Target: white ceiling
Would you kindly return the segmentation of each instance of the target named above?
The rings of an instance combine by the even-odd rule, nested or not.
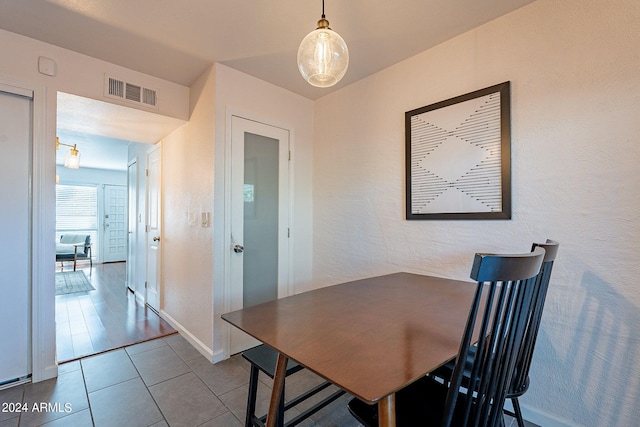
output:
[[[527,4],[535,0],[325,0],[325,12],[332,28],[345,39],[350,51],[350,66],[343,80],[332,88],[319,89],[308,85],[299,74],[296,63],[297,48],[303,37],[315,28],[322,11],[322,0],[92,0],[0,0],[0,28],[78,52],[189,87],[201,73],[216,61],[309,98],[314,99],[354,82]],[[58,134],[69,144],[77,143],[82,156],[81,167],[111,168],[124,143],[130,141],[154,143],[182,124],[172,119],[143,111],[59,93]],[[93,146],[103,148],[93,153]],[[146,127],[142,123],[153,123]]]
[[[128,146],[130,141],[89,134],[75,132],[62,129],[58,129],[57,135],[62,144],[72,145],[76,144],[78,150],[80,154],[80,167],[122,171],[126,171],[128,162]],[[56,154],[56,165],[63,165],[65,160],[66,155],[71,148],[61,145]]]
[[[186,122],[181,120],[136,109],[59,92],[57,96],[57,135],[62,143],[70,145],[76,144],[81,156],[81,167],[115,170],[126,170],[128,159],[128,146],[130,142],[154,144]],[[57,153],[56,164],[63,164],[68,147],[60,147]]]
[[[325,11],[332,28],[342,36],[350,48],[350,65],[345,78],[332,89],[320,89],[309,86],[298,73],[296,62],[297,48],[303,37],[315,28],[322,11],[322,0],[101,0],[0,0],[0,28],[34,38],[119,65],[188,86],[213,62],[219,62],[312,99],[358,80],[529,3],[534,0],[396,0],[392,1],[358,0],[326,0]]]

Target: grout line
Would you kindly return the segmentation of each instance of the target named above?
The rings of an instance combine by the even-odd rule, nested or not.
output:
[[[145,382],[140,372],[132,359],[130,354],[125,349],[124,352],[126,354],[137,373],[144,387],[146,388],[149,395],[156,406],[162,417],[165,423],[169,424],[169,423],[165,414],[160,407],[160,406],[153,395],[149,389],[149,386]],[[160,339],[165,340],[163,338],[155,338]],[[143,352],[135,354],[143,354]],[[166,342],[166,340],[164,344],[168,345]]]
[[[91,406],[91,402],[89,398],[89,394],[86,382],[86,380],[84,372],[84,367],[80,360],[79,364],[85,391],[86,398],[89,411],[91,419],[92,425],[95,426],[95,423]]]

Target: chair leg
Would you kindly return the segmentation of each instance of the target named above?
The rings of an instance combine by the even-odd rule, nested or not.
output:
[[[255,415],[255,410],[257,394],[258,381],[259,371],[256,366],[252,364],[251,366],[249,387],[245,423],[245,427],[254,427],[253,419]]]
[[[517,397],[515,397],[511,398],[512,402],[517,421],[519,427],[525,427],[525,426],[518,399]]]

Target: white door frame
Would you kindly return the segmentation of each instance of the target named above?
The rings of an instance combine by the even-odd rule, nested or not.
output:
[[[31,228],[32,234],[31,257],[31,360],[32,382],[38,382],[57,376],[55,324],[55,289],[50,283],[54,283],[54,270],[51,266],[55,257],[55,247],[53,243],[55,232],[55,144],[55,134],[46,135],[46,91],[44,85],[17,81],[0,76],[0,85],[17,88],[33,92],[32,109],[32,155],[31,159],[32,195]]]
[[[2,144],[3,151],[16,154],[3,168],[2,179],[3,183],[2,196],[4,225],[8,228],[4,230],[3,239],[14,244],[4,246],[1,252],[3,257],[1,269],[6,290],[0,309],[1,325],[0,354],[3,354],[3,361],[0,365],[0,381],[2,385],[29,382],[32,374],[31,309],[32,270],[31,257],[33,237],[31,233],[32,213],[31,193],[32,181],[32,167],[33,91],[0,84],[0,104]]]
[[[289,126],[273,122],[243,111],[239,111],[232,109],[226,109],[226,128],[224,162],[225,166],[224,175],[224,239],[223,254],[224,264],[223,268],[224,282],[224,290],[223,294],[224,310],[222,314],[230,311],[232,290],[231,285],[231,266],[232,244],[231,228],[232,220],[231,202],[232,190],[232,120],[233,116],[253,121],[269,126],[283,129],[289,132],[289,143],[290,159],[288,167],[288,190],[289,198],[288,215],[290,224],[293,213],[293,181],[292,176],[294,155],[293,129]],[[226,335],[221,339],[223,359],[230,357],[231,339],[230,333],[232,326],[221,320],[226,326]],[[291,282],[292,272],[292,251],[288,250],[286,278],[287,283],[286,294],[291,296],[293,287]],[[215,361],[221,360],[215,357]]]
[[[138,208],[138,193],[137,189],[138,181],[138,167],[137,156],[128,162],[127,167],[127,195],[128,201],[127,224],[127,248],[126,271],[126,286],[135,293],[136,287],[136,266],[138,249],[137,242]]]
[[[161,304],[162,298],[162,244],[161,240],[162,236],[163,217],[162,212],[162,146],[160,141],[147,151],[146,160],[146,167],[147,173],[145,198],[146,202],[145,251],[146,265],[147,265],[145,281],[145,303],[159,314],[162,308]],[[158,153],[159,162],[157,181],[157,217],[157,230],[152,230],[150,222],[150,218],[152,214],[150,198],[149,172],[150,164],[149,159],[150,155],[157,151]],[[149,297],[150,293],[149,288],[150,268],[154,269],[155,286],[154,291],[156,294],[154,298]],[[152,246],[154,246],[155,258],[153,265],[149,266],[149,261],[151,256]]]

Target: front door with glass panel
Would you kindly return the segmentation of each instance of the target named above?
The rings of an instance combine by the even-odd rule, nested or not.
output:
[[[231,163],[231,222],[230,261],[230,309],[238,310],[289,295],[288,285],[289,183],[289,130],[234,116],[231,121],[232,132]],[[230,354],[234,354],[257,344],[252,338],[232,327],[230,346]]]

